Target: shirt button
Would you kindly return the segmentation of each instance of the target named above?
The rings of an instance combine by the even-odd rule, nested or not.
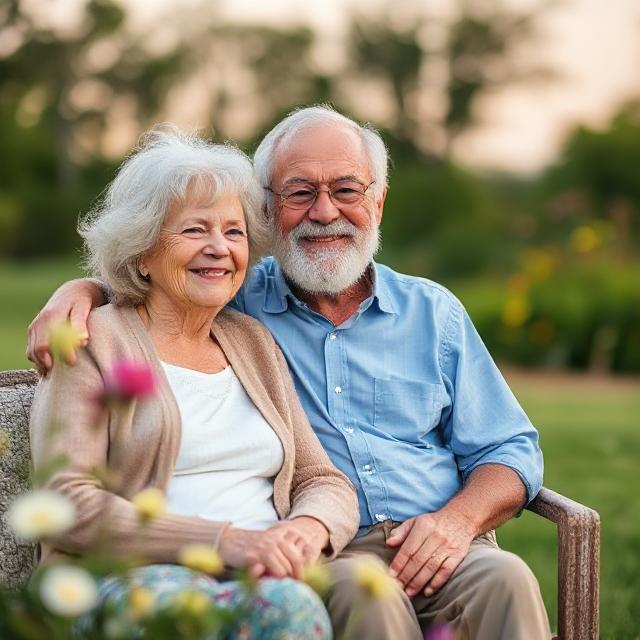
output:
[[[366,465],[365,464],[363,468],[366,472],[367,471],[371,469],[371,465],[367,464]]]
[[[330,337],[330,340],[335,340],[337,337],[336,333],[331,333],[329,337]]]
[[[335,388],[335,392],[339,394],[340,393],[342,392],[342,388],[340,386],[336,386]]]
[[[351,434],[353,433],[354,429],[350,427],[343,428],[346,433]]]
[[[388,517],[384,514],[375,514],[375,517],[377,521],[382,522],[386,520],[387,518]]]

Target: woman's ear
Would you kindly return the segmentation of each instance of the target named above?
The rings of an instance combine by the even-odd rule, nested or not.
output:
[[[148,280],[149,278],[149,271],[145,264],[143,260],[141,260],[143,259],[139,260],[137,266],[137,270],[139,274],[144,280]]]

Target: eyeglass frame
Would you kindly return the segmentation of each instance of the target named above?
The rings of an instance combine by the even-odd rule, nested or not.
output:
[[[315,192],[315,195],[312,201],[308,205],[303,205],[303,208],[298,208],[287,203],[287,199],[295,194],[291,193],[288,197],[281,192],[279,193],[275,191],[269,186],[262,187],[263,188],[281,199],[281,206],[287,206],[295,210],[302,211],[307,211],[312,208],[315,204],[319,195],[322,191],[310,182],[300,183],[305,184],[313,188]],[[327,187],[326,191],[331,202],[337,207],[353,206],[360,203],[365,198],[367,190],[377,181],[375,179],[365,186],[365,184],[356,179],[343,180],[344,181],[356,182],[362,186],[363,188],[360,199],[352,203],[347,204],[334,201],[331,189]],[[340,183],[340,180],[335,181]]]

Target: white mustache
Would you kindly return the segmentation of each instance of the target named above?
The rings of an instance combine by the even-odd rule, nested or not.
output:
[[[338,220],[328,225],[324,225],[313,221],[303,221],[292,230],[290,234],[294,240],[298,240],[302,238],[314,238],[329,237],[339,235],[344,236],[355,237],[359,230],[352,224],[344,220]]]

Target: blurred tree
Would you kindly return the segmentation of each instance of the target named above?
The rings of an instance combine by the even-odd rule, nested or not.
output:
[[[0,102],[0,129],[4,150],[13,160],[0,177],[0,225],[13,239],[11,247],[1,247],[15,255],[58,253],[75,245],[72,232],[79,209],[84,208],[97,192],[95,182],[79,179],[91,174],[91,164],[100,169],[96,147],[105,128],[113,97],[131,100],[139,117],[149,116],[158,106],[165,90],[158,80],[178,72],[181,54],[178,50],[158,57],[151,55],[126,32],[124,9],[109,0],[92,0],[82,7],[82,14],[74,27],[63,28],[48,23],[32,4],[18,0],[7,0],[0,12],[0,37],[15,44],[0,57],[0,76],[3,80]],[[100,172],[100,188],[105,184],[104,171]]]
[[[610,231],[614,236],[615,250],[611,256],[619,260],[640,256],[640,177],[637,170],[640,165],[640,101],[634,101],[623,106],[607,129],[598,131],[583,127],[576,130],[569,138],[559,163],[547,171],[541,182],[540,189],[545,202],[544,216],[555,223],[544,227],[552,233],[554,228],[565,233],[565,237],[577,228],[592,229],[595,236],[594,241],[605,241]],[[585,241],[588,237],[583,230],[582,236]]]
[[[479,2],[472,0],[458,0],[459,18],[452,23],[444,47],[433,54],[444,57],[448,68],[448,77],[446,86],[447,106],[443,121],[446,138],[446,149],[450,151],[455,138],[474,122],[473,108],[477,97],[486,92],[517,82],[546,79],[552,77],[549,69],[534,65],[530,62],[523,63],[515,54],[522,46],[535,42],[539,35],[537,21],[547,7],[553,4],[548,0],[538,3],[534,11],[527,13],[515,12],[500,2]]]
[[[442,153],[449,158],[454,139],[475,122],[473,109],[478,96],[511,83],[551,77],[549,71],[523,61],[513,54],[524,45],[530,45],[538,37],[537,19],[550,1],[543,0],[532,13],[525,14],[506,7],[503,3],[458,0],[454,20],[446,22],[440,17],[426,16],[420,9],[421,3],[413,3],[414,15],[411,20],[393,21],[399,10],[397,3],[387,2],[379,13],[357,13],[353,16],[349,41],[354,67],[355,84],[366,77],[375,77],[388,88],[394,105],[394,124],[391,130],[394,135],[419,147],[433,149],[426,138],[436,129],[443,137]],[[433,96],[435,88],[444,100],[444,109],[426,111],[420,108],[420,96],[427,91]],[[431,37],[434,27],[441,32],[441,37]],[[405,12],[410,3],[402,5]]]

